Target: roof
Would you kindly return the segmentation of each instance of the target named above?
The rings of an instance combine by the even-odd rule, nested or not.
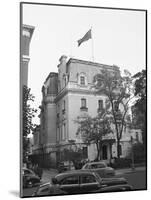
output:
[[[67,63],[68,66],[70,63],[79,63],[93,66],[102,67],[100,68],[104,67],[102,68],[106,67],[108,69],[119,71],[119,67],[115,65],[111,65],[103,64],[95,62],[82,60],[78,59],[70,58]]]

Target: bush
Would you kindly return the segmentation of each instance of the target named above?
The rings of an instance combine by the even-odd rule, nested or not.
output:
[[[113,164],[112,163],[112,167],[116,169],[121,168],[127,168],[131,167],[131,159],[123,158],[115,158],[115,160]]]
[[[134,158],[134,162],[137,163],[145,162],[146,156],[146,151],[143,144],[139,143],[137,143],[133,145],[133,152]]]

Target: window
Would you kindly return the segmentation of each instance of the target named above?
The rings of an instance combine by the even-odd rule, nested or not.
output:
[[[81,106],[82,108],[86,108],[86,100],[87,99],[83,98],[81,100]]]
[[[81,177],[81,183],[93,183],[97,182],[94,176],[90,175],[85,175]]]
[[[107,166],[103,163],[98,163],[100,164],[95,164],[91,165],[91,169],[104,168]]]
[[[59,135],[61,141],[62,139],[62,130],[60,125],[59,130]]]
[[[85,85],[85,77],[84,76],[80,76],[80,83],[81,85]]]
[[[61,183],[61,185],[65,185],[78,184],[79,182],[78,176],[72,176],[65,178]]]
[[[98,100],[98,109],[101,110],[103,109],[103,100]]]
[[[83,157],[86,158],[87,158],[88,154],[87,149],[87,147],[83,147],[82,152],[83,150]]]
[[[63,100],[62,111],[63,114],[65,114],[65,100]]]
[[[58,142],[60,138],[59,137],[59,127],[57,127],[57,140]]]
[[[65,140],[66,138],[66,126],[65,122],[62,126],[62,140]]]

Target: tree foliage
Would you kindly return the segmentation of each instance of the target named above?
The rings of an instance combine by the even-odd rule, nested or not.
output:
[[[133,77],[135,81],[135,93],[136,101],[132,108],[133,118],[133,123],[135,127],[141,128],[143,136],[143,142],[146,143],[146,70],[142,70],[141,72],[136,73]]]
[[[131,74],[126,70],[124,70],[124,74],[125,75],[121,76],[120,71],[116,70],[115,71],[111,71],[104,69],[106,70],[101,70],[100,74],[97,74],[94,78],[94,86],[98,94],[104,94],[107,98],[110,103],[111,107],[111,113],[113,121],[113,123],[115,126],[116,135],[117,143],[117,153],[118,159],[120,156],[120,141],[122,137],[123,130],[126,125],[128,122],[128,116],[127,118],[128,111],[130,107],[130,103],[133,97],[134,97],[133,92],[133,86]]]
[[[76,151],[72,149],[64,149],[64,158],[63,159],[73,163],[76,170],[77,169],[81,167],[79,166],[81,163],[82,159],[84,159],[84,158],[83,154],[82,149],[78,148]]]
[[[23,86],[23,113],[22,111],[23,115],[23,158],[25,159],[28,149],[29,141],[28,137],[27,137],[35,127],[35,124],[33,124],[32,120],[35,116],[35,114],[37,111],[36,109],[32,108],[30,103],[33,102],[35,97],[31,94],[31,89],[26,86]]]
[[[101,143],[103,136],[112,132],[111,130],[110,123],[110,118],[107,114],[105,110],[105,109],[95,117],[85,116],[84,118],[78,117],[77,121],[75,122],[79,124],[79,128],[77,130],[77,135],[81,135],[82,138],[85,143],[89,144],[92,142],[96,144],[97,150],[97,158],[98,160],[101,159],[100,148],[101,150]]]

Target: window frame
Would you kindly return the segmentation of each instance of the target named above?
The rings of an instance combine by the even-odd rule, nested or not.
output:
[[[80,184],[79,177],[79,175],[72,175],[67,177],[66,177],[62,180],[60,181],[59,185],[61,186],[65,186],[78,185]],[[73,178],[71,177],[76,177],[78,182],[76,183],[68,184],[70,183],[63,184],[63,182],[70,178]]]
[[[81,108],[86,108],[87,107],[87,103],[86,98],[81,98]]]

